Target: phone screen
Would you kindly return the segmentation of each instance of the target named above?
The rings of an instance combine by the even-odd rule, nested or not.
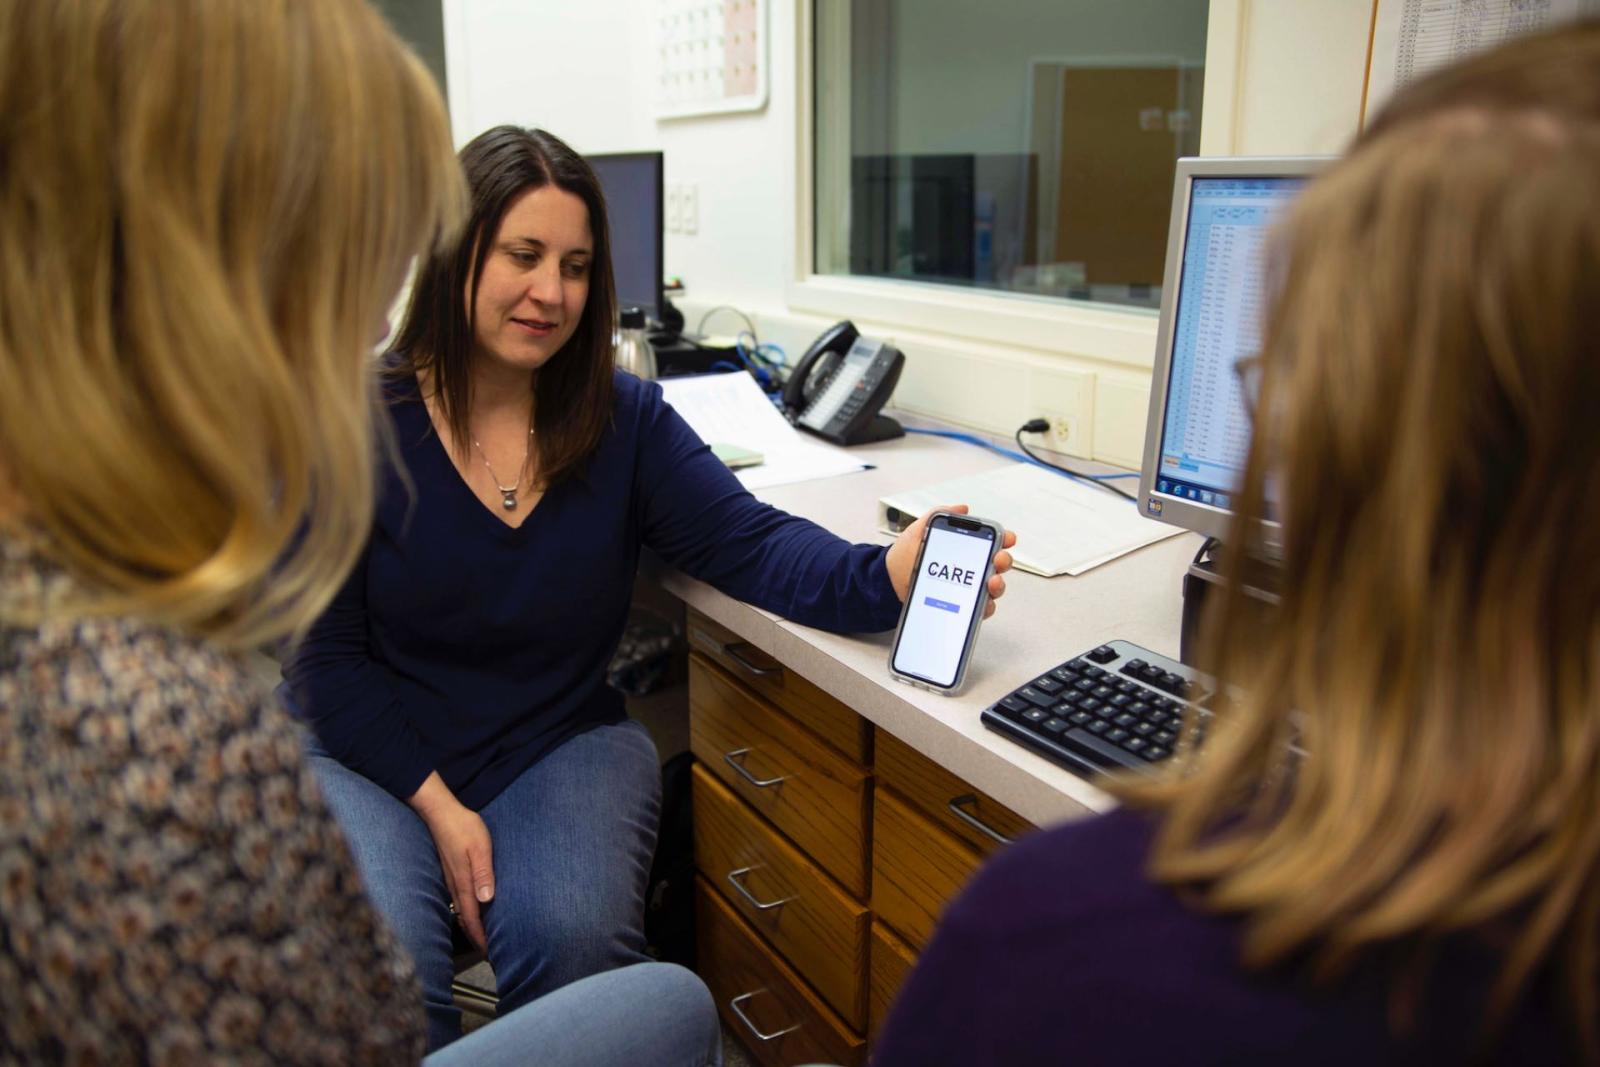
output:
[[[907,608],[891,660],[895,671],[947,689],[955,684],[967,642],[977,624],[977,609],[987,576],[994,543],[994,529],[983,525],[969,531],[948,527],[936,519],[930,529],[919,558]]]

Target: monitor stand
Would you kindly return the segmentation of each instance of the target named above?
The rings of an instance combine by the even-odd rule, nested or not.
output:
[[[1219,543],[1189,566],[1183,580],[1183,606],[1180,637],[1180,660],[1186,665],[1195,666],[1199,651],[1198,633],[1208,596],[1221,595],[1227,583],[1220,573],[1218,559],[1225,551]],[[1252,585],[1246,587],[1246,595],[1269,609],[1281,603],[1276,587],[1278,571],[1270,570],[1270,588]]]

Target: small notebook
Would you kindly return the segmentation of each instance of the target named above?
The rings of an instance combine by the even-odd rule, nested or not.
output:
[[[974,515],[995,520],[1017,535],[1018,545],[1011,551],[1016,568],[1048,577],[1061,574],[1078,575],[1136,549],[1182,533],[1181,529],[1141,517],[1134,505],[1122,498],[1030,464],[1019,464],[885,496],[879,500],[879,528],[891,534],[934,507],[965,503]]]

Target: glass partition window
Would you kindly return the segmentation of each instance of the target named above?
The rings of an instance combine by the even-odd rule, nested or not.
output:
[[[815,271],[820,274],[867,276],[1153,308],[1159,305],[1176,158],[1198,154],[1208,0],[1012,0],[992,5],[963,0],[815,0]]]

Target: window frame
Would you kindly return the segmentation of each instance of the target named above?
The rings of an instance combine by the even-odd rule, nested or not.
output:
[[[816,121],[820,109],[816,96],[816,5],[850,0],[795,0],[796,197],[792,260],[785,295],[790,310],[832,318],[849,318],[889,327],[1150,369],[1154,360],[1159,312],[1152,309],[905,280],[816,273],[817,230]],[[1208,18],[1200,144],[1203,156],[1230,155],[1236,145],[1241,60],[1251,0],[1211,0]],[[836,145],[849,145],[849,19],[838,18],[827,47],[829,99],[821,104],[832,112],[826,135]],[[821,240],[848,241],[844,211],[835,209],[827,214],[838,221]],[[844,194],[838,189],[821,191],[836,198]]]

